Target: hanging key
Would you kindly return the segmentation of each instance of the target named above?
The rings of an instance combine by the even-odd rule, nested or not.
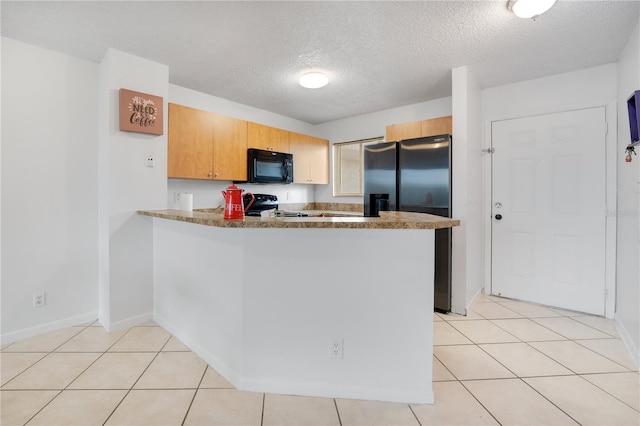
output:
[[[626,162],[630,163],[632,160],[631,154],[633,153],[634,156],[637,155],[635,151],[635,147],[633,145],[629,145],[626,147],[626,151],[627,155],[625,159]]]

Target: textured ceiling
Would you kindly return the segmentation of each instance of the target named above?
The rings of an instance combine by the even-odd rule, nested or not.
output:
[[[101,61],[109,47],[168,65],[171,83],[315,124],[361,114],[444,97],[451,95],[451,69],[467,64],[483,88],[616,62],[640,14],[640,1],[558,1],[554,7],[536,21],[519,19],[506,9],[507,1],[335,1],[331,2],[213,1],[115,1],[14,2],[3,0],[0,5],[2,35],[95,62]],[[323,89],[303,89],[296,83],[299,76],[309,70],[327,71],[331,83]]]

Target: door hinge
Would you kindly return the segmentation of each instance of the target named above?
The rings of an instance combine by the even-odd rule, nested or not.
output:
[[[608,122],[605,121],[604,126],[604,134],[607,135],[608,133]]]
[[[608,295],[608,289],[604,289],[604,298],[606,302]]]
[[[495,148],[492,147],[490,148],[480,150],[484,153],[488,153],[491,154],[495,153]]]

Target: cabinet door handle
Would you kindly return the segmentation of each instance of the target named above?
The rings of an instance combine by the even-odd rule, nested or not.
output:
[[[212,173],[210,173],[212,172],[208,173],[208,177],[212,177]]]

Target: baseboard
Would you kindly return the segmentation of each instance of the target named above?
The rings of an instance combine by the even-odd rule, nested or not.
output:
[[[480,295],[484,294],[484,288],[482,287],[480,288],[478,288],[476,292],[468,303],[466,308],[467,312],[468,312],[471,306],[475,303],[477,299]]]
[[[394,402],[406,404],[434,404],[434,394],[432,388],[424,390],[383,389],[377,388],[348,386],[322,383],[301,383],[268,381],[245,379],[241,383],[237,388],[241,390],[256,392],[301,395],[306,396],[328,398],[361,399],[388,402]]]
[[[206,362],[235,387],[240,390],[260,392],[301,395],[317,397],[356,399],[362,399],[393,402],[423,404],[434,404],[434,395],[431,388],[427,391],[354,387],[321,383],[300,383],[269,381],[242,377],[234,370],[207,351],[201,347],[186,334],[175,328],[165,319],[155,313],[153,320],[178,339]]]
[[[113,322],[108,322],[102,318],[100,318],[100,322],[107,331],[111,333],[112,332],[118,331],[143,324],[153,319],[153,312],[149,312],[137,316],[124,319],[119,321]]]
[[[629,353],[636,366],[636,370],[640,370],[640,349],[635,343],[626,329],[620,320],[616,317],[615,323],[617,330]]]
[[[46,333],[94,321],[99,317],[97,311],[83,314],[54,321],[28,328],[3,334],[0,337],[0,343],[3,345],[11,343]]]
[[[171,323],[161,316],[155,313],[153,314],[153,320],[175,337],[205,361],[210,366],[215,370],[235,387],[239,389],[241,378],[237,372],[208,351],[203,348],[188,335],[175,327]]]
[[[465,301],[466,305],[464,306],[452,305],[451,308],[451,313],[466,316],[468,313],[470,308],[475,301],[482,292],[483,288],[478,288],[475,294],[471,299],[470,301]]]

